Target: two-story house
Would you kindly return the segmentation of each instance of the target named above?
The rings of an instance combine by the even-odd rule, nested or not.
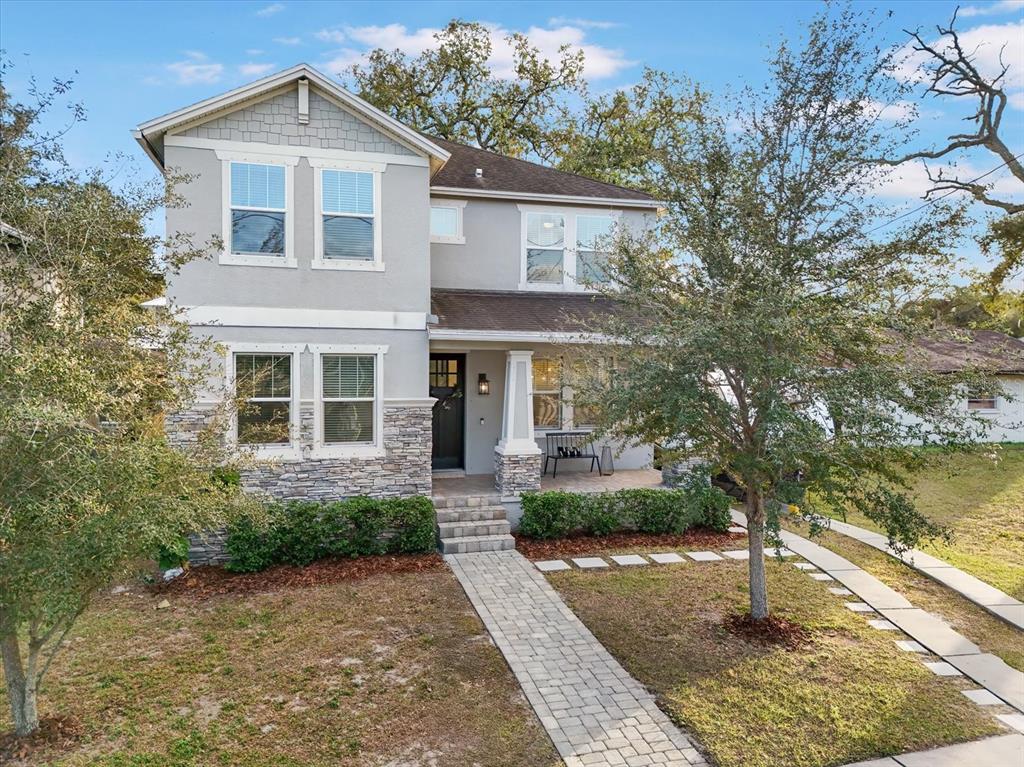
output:
[[[196,243],[218,238],[221,246],[213,258],[190,263],[169,281],[168,303],[186,314],[196,333],[212,337],[228,350],[196,411],[168,415],[168,429],[185,442],[216,399],[240,381],[252,383],[251,404],[232,424],[226,437],[271,460],[246,476],[245,484],[283,498],[429,494],[437,474],[493,475],[497,492],[506,498],[540,486],[545,432],[587,426],[585,413],[574,407],[562,375],[566,345],[578,341],[590,315],[613,309],[583,286],[603,278],[601,245],[617,227],[643,227],[657,212],[657,202],[644,193],[422,135],[384,114],[305,64],[144,123],[134,135],[158,167],[188,176],[176,189],[187,204],[167,211],[167,232],[189,234]],[[616,450],[619,469],[651,465],[650,447]]]

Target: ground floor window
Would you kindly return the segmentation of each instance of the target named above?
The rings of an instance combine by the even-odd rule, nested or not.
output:
[[[995,410],[997,405],[996,397],[993,393],[980,391],[976,391],[968,394],[967,404],[968,410]]]
[[[322,436],[324,445],[374,445],[376,438],[375,430],[377,401],[376,380],[376,356],[368,354],[323,354],[321,358]]]
[[[540,358],[534,357],[532,361],[533,385],[533,404],[534,424],[535,428],[544,429],[557,429],[562,427],[562,389],[561,360],[556,358]]]
[[[235,353],[234,358],[234,372],[236,391],[241,399],[237,416],[237,439],[240,444],[263,445],[276,445],[289,444],[291,440],[290,430],[292,399],[292,355],[288,353],[277,354]]]

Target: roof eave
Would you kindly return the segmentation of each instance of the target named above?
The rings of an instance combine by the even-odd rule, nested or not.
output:
[[[611,206],[662,210],[668,205],[664,201],[614,197],[598,197],[519,192],[500,190],[484,190],[460,187],[440,186],[431,185],[430,192],[444,195],[474,197],[557,203]]]

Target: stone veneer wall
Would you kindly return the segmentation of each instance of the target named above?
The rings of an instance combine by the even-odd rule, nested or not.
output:
[[[500,495],[505,496],[517,495],[523,492],[540,490],[541,482],[541,455],[505,455],[495,451],[495,485]]]
[[[679,460],[669,463],[663,463],[661,471],[663,484],[670,487],[676,486],[683,476],[690,473],[693,469],[705,463],[701,459],[694,457]]]

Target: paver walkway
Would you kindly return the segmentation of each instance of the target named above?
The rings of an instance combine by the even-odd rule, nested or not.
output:
[[[670,765],[677,767],[708,764],[686,734],[679,730],[657,706],[654,697],[613,658],[565,604],[537,569],[516,551],[448,555],[444,556],[517,678],[528,699],[568,767]]]
[[[938,558],[916,549],[900,554],[891,549],[886,536],[837,520],[830,520],[829,528],[838,533],[848,536],[899,559],[923,573],[945,585],[986,610],[1019,628],[1024,629],[1024,603],[994,587]]]

